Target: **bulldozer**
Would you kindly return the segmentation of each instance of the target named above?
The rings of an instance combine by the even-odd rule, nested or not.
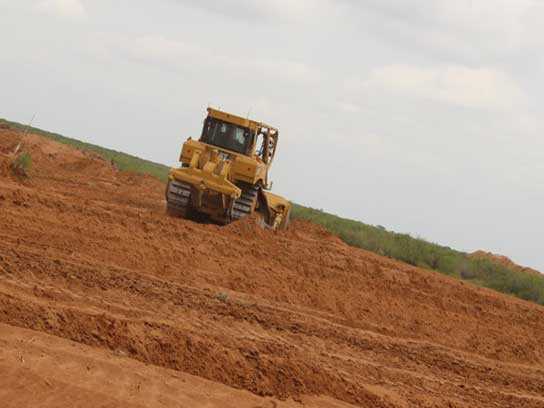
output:
[[[269,180],[269,172],[277,150],[279,131],[272,126],[209,107],[200,138],[196,140],[189,137],[183,145],[179,160],[182,166],[170,170],[166,191],[167,212],[172,216],[191,219],[208,220],[223,225],[242,219],[256,213],[259,224],[266,228],[277,229],[286,229],[289,223],[291,204],[288,200],[270,192],[273,183]]]

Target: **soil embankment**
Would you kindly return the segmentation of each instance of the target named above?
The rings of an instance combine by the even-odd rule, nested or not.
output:
[[[0,174],[0,371],[9,375],[0,375],[0,400],[13,402],[12,406],[34,406],[32,394],[47,406],[200,406],[294,407],[300,405],[323,407],[544,407],[544,308],[350,247],[311,223],[296,222],[285,232],[262,231],[250,221],[219,227],[166,217],[162,183],[150,177],[123,173],[99,157],[35,136],[0,128],[0,152],[7,152],[20,142],[33,158],[30,178],[22,180],[5,173]]]

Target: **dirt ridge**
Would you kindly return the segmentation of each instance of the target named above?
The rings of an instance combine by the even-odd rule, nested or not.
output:
[[[244,398],[235,390],[246,390],[279,406],[295,406],[304,403],[308,406],[435,407],[544,407],[544,308],[348,246],[316,225],[296,221],[287,232],[258,231],[251,222],[234,224],[225,228],[169,218],[164,213],[163,185],[155,179],[121,172],[95,154],[84,153],[39,137],[0,128],[0,152],[20,142],[32,156],[33,168],[25,181],[5,174],[0,176],[0,343],[4,337],[2,327],[32,329],[37,336],[53,335],[69,344],[74,341],[99,353],[113,353],[139,364],[152,366],[155,373],[181,372],[208,380],[232,390],[233,398]],[[18,380],[36,385],[37,379],[10,365]],[[96,399],[108,384],[97,385]],[[145,406],[160,406],[151,396]],[[42,368],[36,356],[34,372]],[[135,402],[126,394],[123,401]],[[176,406],[169,400],[162,405]]]

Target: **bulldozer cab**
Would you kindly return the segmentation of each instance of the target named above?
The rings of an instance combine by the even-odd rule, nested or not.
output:
[[[208,115],[205,119],[200,141],[213,146],[247,156],[255,157],[266,164],[271,164],[275,155],[278,137],[278,130],[268,125],[223,112],[212,108],[208,108]]]
[[[221,148],[233,151],[240,154],[249,155],[249,151],[252,139],[249,129],[238,126],[234,124],[222,121],[209,116],[205,120],[201,138],[200,140],[205,143]]]

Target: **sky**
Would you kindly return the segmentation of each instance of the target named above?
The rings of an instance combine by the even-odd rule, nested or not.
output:
[[[543,113],[544,75],[544,0],[163,0],[0,0],[0,117],[26,123],[35,115],[34,126],[174,166],[185,138],[198,137],[208,105],[272,124],[280,129],[280,143],[273,169],[274,191],[298,203],[412,235],[468,252],[483,249],[509,256],[518,263],[544,271],[544,253],[541,239],[544,228],[544,117]]]

